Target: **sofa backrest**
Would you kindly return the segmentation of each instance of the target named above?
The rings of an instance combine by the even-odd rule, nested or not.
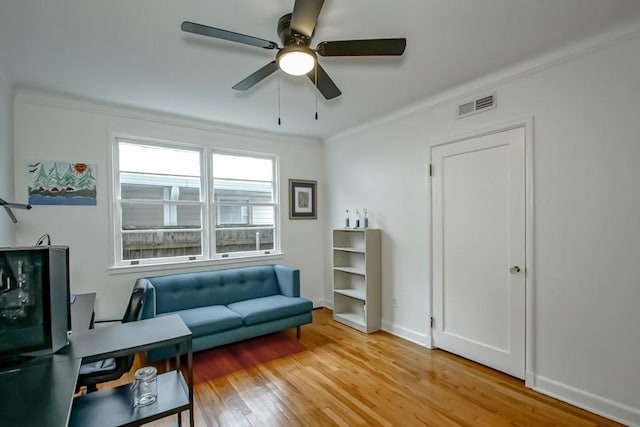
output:
[[[186,273],[145,278],[155,287],[156,301],[156,313],[158,314],[212,305],[226,305],[230,303],[256,298],[280,294],[276,273],[272,265],[264,266],[247,267],[192,273]]]

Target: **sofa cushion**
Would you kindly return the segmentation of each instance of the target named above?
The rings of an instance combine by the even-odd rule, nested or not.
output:
[[[145,278],[155,287],[156,297],[156,310],[158,314],[178,311],[192,308],[219,305],[223,305],[258,297],[263,297],[280,294],[278,281],[273,265],[266,265],[191,273],[184,273]]]
[[[224,306],[217,305],[215,306],[201,307],[182,310],[171,313],[165,315],[177,314],[181,317],[187,327],[191,330],[193,337],[203,336],[243,326],[242,316]]]
[[[288,297],[281,295],[276,295],[272,296],[264,297],[229,304],[228,308],[241,315],[245,325],[252,325],[310,312],[313,307],[312,302],[304,298],[292,297]]]

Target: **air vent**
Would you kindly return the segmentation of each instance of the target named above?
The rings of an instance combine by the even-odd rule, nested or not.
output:
[[[457,119],[462,118],[485,111],[495,108],[497,106],[495,93],[487,95],[468,101],[458,104],[457,109]]]

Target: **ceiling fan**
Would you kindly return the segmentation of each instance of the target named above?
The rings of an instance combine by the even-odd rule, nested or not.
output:
[[[325,41],[318,44],[314,50],[309,47],[324,0],[295,0],[293,12],[279,18],[277,29],[283,47],[279,47],[276,42],[187,21],[183,22],[181,26],[182,31],[268,49],[278,49],[275,60],[261,68],[232,87],[237,90],[247,90],[279,69],[293,75],[301,75],[306,74],[326,99],[333,99],[341,94],[340,90],[317,61],[317,54],[324,57],[347,56],[399,56],[403,54],[406,46],[406,38],[369,39],[359,40]]]

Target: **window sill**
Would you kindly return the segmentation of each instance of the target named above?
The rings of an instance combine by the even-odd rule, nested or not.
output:
[[[257,255],[239,256],[221,259],[210,260],[188,260],[177,262],[170,262],[158,264],[148,264],[124,266],[114,266],[107,268],[107,272],[111,275],[154,272],[185,269],[190,269],[209,266],[226,266],[236,264],[240,264],[267,262],[275,260],[280,260],[284,258],[284,253],[275,253],[275,254],[255,256]]]

